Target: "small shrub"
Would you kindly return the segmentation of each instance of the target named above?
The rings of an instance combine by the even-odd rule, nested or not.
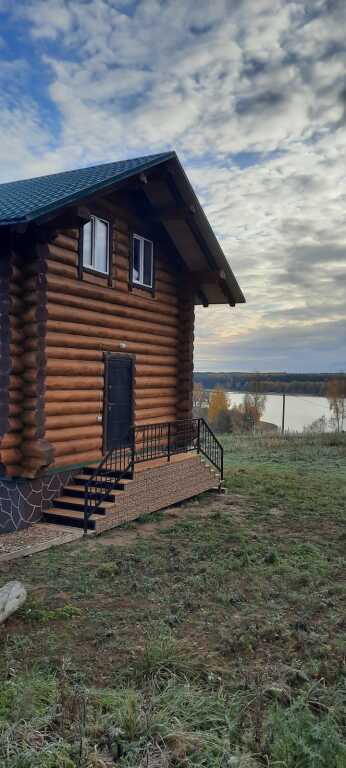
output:
[[[114,576],[118,573],[118,569],[116,564],[114,563],[104,563],[100,566],[99,566],[96,572],[96,576],[99,578],[110,578]]]
[[[144,648],[142,657],[139,662],[138,669],[141,676],[148,677],[158,675],[164,676],[168,673],[184,674],[192,672],[196,669],[196,660],[184,645],[180,642],[176,640],[172,634],[163,634],[156,639],[147,641]]]

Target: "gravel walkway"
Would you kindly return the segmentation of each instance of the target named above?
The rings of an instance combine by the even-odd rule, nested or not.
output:
[[[0,562],[24,556],[30,555],[48,548],[52,546],[57,546],[82,537],[83,533],[81,529],[66,526],[37,522],[28,528],[11,533],[0,534]]]

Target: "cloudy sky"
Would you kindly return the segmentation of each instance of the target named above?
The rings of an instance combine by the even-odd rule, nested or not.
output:
[[[198,370],[245,370],[338,371],[346,369],[345,255],[346,251],[345,192],[346,160],[346,129],[345,125],[346,3],[342,0],[135,0],[0,0],[0,182],[175,148],[182,161],[247,298],[247,304],[236,308],[216,307],[197,311],[195,364]]]

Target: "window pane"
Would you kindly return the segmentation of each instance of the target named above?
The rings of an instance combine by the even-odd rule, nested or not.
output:
[[[133,241],[133,276],[132,278],[134,282],[140,282],[140,240],[134,236]]]
[[[143,281],[144,285],[152,287],[152,276],[153,254],[153,247],[151,241],[144,240],[144,249],[143,272]]]
[[[92,253],[91,242],[92,226],[90,221],[83,225],[83,265],[87,267],[92,267]]]
[[[94,220],[95,231],[94,236],[94,262],[93,264],[94,268],[105,273],[108,271],[108,225],[104,222],[96,218]]]

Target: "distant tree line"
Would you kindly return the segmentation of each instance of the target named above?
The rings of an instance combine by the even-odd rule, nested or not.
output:
[[[194,416],[206,418],[215,430],[222,433],[239,431],[252,432],[264,427],[277,429],[274,425],[261,421],[265,411],[266,401],[265,390],[260,375],[254,375],[248,382],[249,390],[244,394],[243,402],[237,405],[232,404],[230,398],[221,386],[206,389],[201,382],[195,382],[193,392],[193,406]],[[316,420],[303,431],[318,432],[323,432],[329,429],[336,432],[343,432],[346,427],[346,375],[328,378],[324,385],[323,396],[327,398],[331,415],[329,419],[323,416]]]
[[[315,374],[311,374],[256,372],[231,372],[219,373],[197,372],[193,375],[195,383],[202,384],[206,390],[211,390],[217,388],[221,388],[226,391],[243,392],[251,392],[256,381],[262,393],[282,393],[298,395],[310,394],[308,395],[326,396],[328,382],[336,379],[346,381],[346,374],[327,374],[321,373]]]
[[[207,393],[202,384],[198,383],[194,385],[193,396],[193,406],[194,416],[206,418],[215,431],[220,433],[235,432],[252,432],[259,428],[262,416],[265,409],[266,397],[255,384],[251,393],[246,393],[241,404],[237,405],[233,405],[227,397],[225,392],[222,388],[217,387]],[[271,425],[274,429],[276,425]]]

